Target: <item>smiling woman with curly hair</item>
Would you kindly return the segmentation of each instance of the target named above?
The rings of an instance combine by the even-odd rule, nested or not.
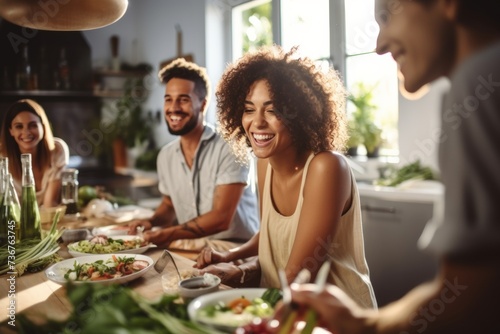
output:
[[[324,71],[310,59],[296,56],[297,48],[286,52],[279,46],[261,48],[256,53],[249,53],[225,70],[216,93],[220,131],[241,158],[251,149],[257,160],[257,171],[260,202],[261,224],[259,232],[248,242],[239,248],[223,253],[204,248],[198,257],[197,267],[221,277],[224,283],[237,282],[244,284],[248,279],[258,278],[262,287],[280,287],[278,270],[284,270],[290,283],[302,269],[308,269],[314,278],[325,261],[330,263],[328,282],[336,284],[361,305],[375,308],[376,303],[364,254],[360,203],[355,181],[345,157],[336,151],[343,149],[346,136],[344,108],[345,92],[340,79],[333,69]],[[248,261],[238,266],[227,263],[257,255],[253,261]]]
[[[325,69],[320,67],[308,58],[302,58],[295,56],[298,50],[294,47],[289,53],[278,47],[261,48],[258,53],[245,56],[236,63],[228,67],[216,91],[218,116],[220,124],[220,130],[225,139],[232,143],[233,147],[241,158],[246,157],[247,148],[251,146],[242,125],[242,116],[244,112],[246,95],[251,85],[257,80],[264,79],[268,82],[276,114],[289,130],[296,146],[300,152],[311,151],[315,153],[328,150],[343,151],[347,137],[345,115],[345,89],[335,70],[331,68]]]

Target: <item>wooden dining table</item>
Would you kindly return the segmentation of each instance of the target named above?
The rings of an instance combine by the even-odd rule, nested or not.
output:
[[[66,320],[72,311],[72,306],[67,297],[65,286],[54,282],[48,279],[44,270],[34,273],[25,273],[18,277],[13,277],[8,274],[0,276],[0,333],[5,334],[17,333],[15,327],[7,324],[12,314],[15,316],[22,313],[35,323],[43,323],[50,319],[61,321]],[[174,281],[177,274],[173,265],[169,265],[160,273],[156,272],[154,268],[150,268],[144,275],[126,284],[145,298],[156,300],[165,293],[162,282],[162,275],[174,276]],[[170,250],[179,271],[183,274],[195,270],[193,267],[194,263],[193,259],[197,253],[193,252]],[[81,221],[80,223],[62,220],[58,226],[69,229],[78,229],[85,228],[91,230],[95,227],[106,226],[113,222],[99,219]],[[163,252],[163,248],[155,247],[147,250],[143,255],[150,256],[155,263]],[[58,253],[64,260],[72,258],[67,249],[67,243],[61,243]],[[313,334],[325,334],[330,333],[320,328],[315,328]],[[231,289],[228,285],[221,285],[220,290]],[[13,305],[13,310],[8,309]],[[171,282],[169,288],[172,289]]]
[[[28,316],[35,321],[40,321],[42,322],[48,318],[58,320],[65,320],[73,309],[66,295],[66,288],[62,285],[49,280],[46,276],[44,271],[34,273],[25,273],[19,277],[12,277],[7,274],[0,277],[0,322],[9,321],[10,312],[9,307],[14,302],[15,310],[14,315],[22,313]],[[173,266],[167,266],[162,274],[156,272],[153,268],[149,269],[143,276],[126,284],[145,298],[156,299],[164,293],[161,275],[166,274],[178,275],[174,272]],[[193,269],[194,261],[176,253],[172,252],[176,264],[181,272],[185,272]],[[151,248],[143,254],[150,257],[155,261],[160,257],[163,249],[155,248]],[[71,258],[63,245],[59,253],[64,258]],[[3,333],[7,328],[0,327],[0,332]]]
[[[73,309],[67,297],[65,287],[48,279],[45,274],[45,270],[34,273],[25,273],[18,277],[7,274],[0,276],[0,323],[11,320],[10,316],[23,313],[33,320],[42,322],[48,319],[63,320],[67,318]],[[155,299],[163,294],[162,275],[176,275],[174,265],[168,265],[161,274],[156,272],[154,268],[150,268],[144,275],[126,284],[145,298]],[[91,219],[78,222],[63,219],[57,226],[66,229],[86,229],[90,230],[94,227],[100,227],[112,224],[109,220],[101,219]],[[194,271],[192,258],[196,255],[192,252],[171,251],[178,269],[182,273]],[[155,262],[161,255],[164,249],[157,247],[147,249],[143,255],[150,256]],[[58,253],[63,259],[68,259],[73,257],[67,252],[67,243],[61,243]],[[0,333],[16,333],[15,328],[10,325],[6,327],[0,326]],[[221,286],[223,290],[229,288],[228,286]]]

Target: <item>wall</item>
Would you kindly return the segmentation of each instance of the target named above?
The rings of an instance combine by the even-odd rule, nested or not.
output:
[[[145,112],[150,110],[154,112],[162,110],[164,88],[160,83],[157,77],[160,62],[177,56],[176,23],[181,26],[184,41],[183,46],[183,53],[193,54],[195,62],[205,67],[205,1],[193,0],[130,0],[126,14],[119,21],[106,27],[94,30],[85,31],[84,34],[92,50],[92,60],[94,68],[109,67],[111,56],[110,37],[117,34],[120,38],[119,47],[119,54],[122,61],[132,65],[139,63],[148,63],[154,67],[151,76],[145,79],[150,91],[149,97],[144,107]],[[155,130],[155,137],[159,146],[163,145],[172,139],[163,120]]]
[[[399,127],[400,163],[405,164],[420,159],[423,165],[431,166],[433,169],[438,170],[437,155],[437,149],[440,121],[440,111],[442,95],[450,85],[447,79],[439,79],[430,85],[429,92],[417,100],[409,100],[400,94],[399,99]]]
[[[162,111],[163,89],[156,76],[160,62],[176,56],[176,23],[181,25],[184,39],[183,53],[194,54],[194,61],[201,65],[206,66],[212,81],[213,92],[226,64],[230,61],[230,7],[222,0],[185,0],[181,1],[169,0],[130,0],[127,12],[123,18],[108,27],[84,32],[92,51],[92,59],[94,67],[109,66],[111,55],[109,39],[114,33],[120,36],[120,54],[124,61],[133,65],[140,61],[153,65],[153,72],[147,82],[150,88],[150,96],[146,103],[145,110]],[[440,97],[447,86],[446,80],[439,80],[431,86],[430,92],[418,101],[409,100],[400,95],[399,136],[400,153],[402,162],[410,162],[417,158],[424,164],[437,169],[437,146],[436,135],[439,124]],[[159,146],[173,139],[169,134],[163,121],[157,127],[155,134]],[[215,123],[215,103],[213,94],[207,118],[208,123]]]

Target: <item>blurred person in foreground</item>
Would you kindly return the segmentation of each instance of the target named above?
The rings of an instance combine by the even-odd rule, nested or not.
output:
[[[376,307],[376,301],[369,277],[369,270],[365,259],[359,195],[355,180],[345,157],[340,153],[344,148],[346,138],[345,105],[345,90],[337,73],[332,68],[325,72],[310,59],[298,55],[297,47],[287,52],[278,46],[264,47],[253,53],[248,53],[227,68],[220,81],[216,94],[221,132],[225,139],[233,145],[234,150],[244,157],[250,147],[257,159],[258,186],[260,198],[261,226],[258,234],[240,248],[221,253],[210,249],[203,250],[198,257],[196,266],[221,277],[225,283],[240,285],[257,276],[261,286],[280,288],[278,270],[283,268],[290,283],[302,269],[308,269],[314,278],[324,261],[329,261],[331,265],[327,280],[337,285],[360,304],[369,308]],[[259,257],[238,266],[228,262],[256,255]]]
[[[45,111],[42,106],[33,100],[24,99],[15,102],[9,106],[3,117],[3,121],[0,133],[1,155],[8,158],[9,171],[12,175],[17,194],[21,197],[22,189],[22,177],[21,154],[30,153],[32,157],[32,167],[35,183],[38,206],[49,207],[59,206],[61,199],[61,177],[62,171],[69,162],[69,149],[66,143],[61,139],[53,136],[52,130]]]
[[[365,309],[355,302],[337,287],[331,285],[318,295],[312,292],[313,285],[294,285],[293,301],[303,309],[312,307],[319,315],[319,324],[334,333],[437,333],[441,334],[474,333],[500,333],[499,309],[500,291],[500,212],[497,200],[500,196],[500,2],[488,0],[428,0],[398,1],[376,0],[375,14],[380,27],[376,50],[380,55],[390,52],[397,62],[404,77],[404,88],[414,93],[424,85],[444,75],[450,79],[451,86],[443,101],[442,110],[442,131],[439,138],[439,160],[442,179],[445,186],[444,215],[429,222],[419,241],[421,247],[436,254],[441,260],[439,273],[433,281],[418,286],[402,298],[377,311]]]
[[[204,68],[180,58],[160,69],[159,76],[161,82],[165,84],[164,107],[164,116],[170,133],[180,137],[162,148],[157,159],[157,169],[159,180],[159,189],[162,194],[162,201],[151,219],[131,222],[129,226],[129,234],[135,234],[137,226],[143,226],[149,231],[154,225],[162,228],[144,233],[145,239],[162,247],[181,250],[198,251],[207,246],[211,246],[219,250],[226,250],[238,246],[251,238],[258,229],[258,217],[257,200],[249,184],[249,169],[238,162],[230,148],[210,125],[203,123],[208,106],[210,93],[210,81]]]

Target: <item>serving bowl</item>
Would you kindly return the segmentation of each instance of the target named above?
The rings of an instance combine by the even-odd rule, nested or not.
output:
[[[223,318],[213,318],[204,316],[202,311],[206,308],[212,306],[222,303],[226,305],[237,298],[245,298],[249,300],[260,297],[268,290],[264,288],[236,288],[236,289],[217,291],[217,292],[200,296],[191,301],[188,305],[188,315],[192,321],[221,331],[225,333],[234,333],[237,328],[245,325],[251,322],[253,317],[246,318],[245,315],[237,314],[231,314]]]

